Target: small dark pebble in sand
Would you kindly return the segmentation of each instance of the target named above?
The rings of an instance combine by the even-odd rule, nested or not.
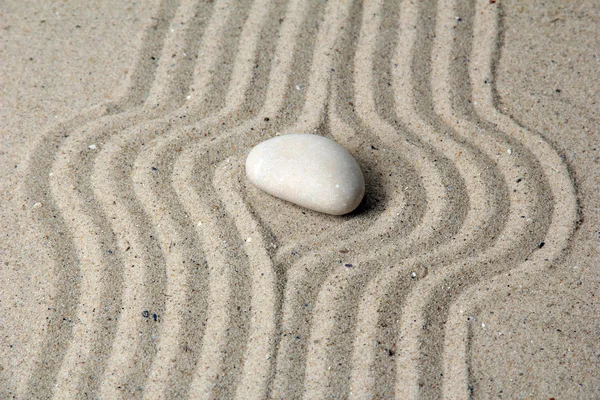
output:
[[[546,242],[541,242],[538,247],[540,250],[543,246],[544,248],[545,243]]]
[[[352,264],[347,263],[343,265],[346,267],[351,268],[352,266]]]
[[[142,312],[142,316],[145,318],[148,318],[149,316],[149,311],[145,310]]]
[[[515,181],[518,183],[520,183],[522,180],[522,178],[519,178]]]
[[[159,170],[155,167],[150,168],[154,171],[155,171]]]
[[[270,118],[266,117],[264,119],[265,123],[266,122],[270,121]]]
[[[154,321],[157,321],[158,317],[157,314],[153,314],[153,317]]]

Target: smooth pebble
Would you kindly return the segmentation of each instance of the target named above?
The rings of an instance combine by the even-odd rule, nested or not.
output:
[[[327,138],[311,134],[290,134],[266,140],[254,147],[250,152],[246,161],[246,173],[248,178],[255,186],[272,195],[312,210],[334,215],[342,215],[351,212],[360,204],[365,192],[365,184],[363,175],[357,162],[344,147]]]

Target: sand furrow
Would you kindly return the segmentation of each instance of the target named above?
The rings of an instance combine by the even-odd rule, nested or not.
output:
[[[217,167],[214,179],[214,186],[219,193],[228,213],[235,221],[239,234],[244,240],[244,246],[250,265],[250,275],[252,296],[250,307],[251,311],[250,330],[247,342],[247,349],[244,357],[242,377],[236,391],[236,398],[244,399],[249,398],[261,398],[265,397],[272,370],[271,364],[274,357],[274,344],[276,336],[276,305],[278,300],[276,291],[277,275],[261,233],[261,229],[246,206],[240,194],[240,177],[244,176],[242,167],[236,159],[229,159]]]
[[[31,360],[29,368],[30,375],[19,389],[21,397],[35,398],[54,391],[56,375],[62,359],[67,350],[68,340],[73,334],[73,322],[75,318],[80,287],[79,273],[80,264],[73,236],[65,219],[60,213],[57,205],[50,193],[48,177],[52,167],[52,154],[48,155],[48,148],[56,148],[67,134],[90,121],[106,115],[106,108],[99,106],[58,125],[45,134],[35,148],[28,161],[27,173],[21,188],[24,199],[23,203],[31,208],[31,218],[39,223],[45,238],[51,243],[52,249],[53,269],[57,277],[56,292],[50,295],[55,301],[50,308],[55,310],[50,316],[46,335],[40,338],[36,357]],[[37,203],[41,204],[39,208],[32,207]]]
[[[208,266],[208,304],[202,341],[202,350],[199,358],[196,362],[196,367],[189,391],[190,398],[211,398],[214,387],[222,371],[221,366],[226,355],[223,350],[227,348],[227,329],[233,317],[229,311],[234,295],[233,291],[231,262],[224,253],[222,241],[219,234],[223,234],[211,212],[211,206],[190,187],[187,179],[193,179],[193,176],[186,176],[185,182],[181,185],[174,184],[182,201],[189,207],[188,212],[193,221],[197,222],[197,230],[205,255]]]
[[[80,289],[79,279],[74,276],[79,274],[74,268],[80,269],[82,265],[78,258],[76,245],[70,246],[63,240],[79,241],[75,235],[68,232],[70,225],[61,214],[52,197],[49,180],[55,154],[47,150],[58,148],[75,132],[81,131],[81,127],[96,119],[118,112],[129,107],[136,107],[147,94],[152,81],[155,68],[146,57],[161,50],[164,34],[176,7],[176,2],[165,1],[160,4],[155,22],[143,33],[142,46],[139,57],[124,94],[116,102],[92,108],[75,117],[70,121],[53,129],[43,136],[30,158],[28,171],[23,188],[27,197],[34,196],[49,214],[46,221],[51,221],[48,226],[48,236],[53,243],[64,242],[59,247],[61,253],[65,251],[56,268],[64,278],[63,282],[73,282],[65,286],[64,293],[57,293],[55,297],[60,304],[57,308],[61,315],[62,325],[61,329],[72,329],[72,321],[76,321],[75,310],[71,305]],[[32,393],[50,393],[54,390],[58,364],[67,351],[66,347],[69,334],[57,335],[55,329],[49,329],[48,343],[52,342],[52,346],[45,344],[44,348],[52,348],[51,352],[43,351],[44,357],[52,355],[53,363],[42,362],[37,370],[33,371],[29,383],[22,391]],[[78,370],[85,370],[87,366],[79,363]],[[71,265],[71,270],[63,269],[63,265],[67,267]],[[59,338],[62,342],[56,342]],[[68,273],[68,277],[63,273]]]
[[[198,59],[199,46],[211,35],[211,28],[209,24],[222,23],[222,18],[218,11],[219,3],[214,7],[203,2],[190,0],[180,0],[176,14],[167,32],[164,49],[158,64],[153,84],[144,105],[147,109],[166,108],[174,107],[171,103],[178,105],[186,102],[184,97],[189,92],[194,75],[190,72],[194,70]]]
[[[193,73],[194,79],[190,89],[193,97],[204,94],[215,75],[216,69],[216,65],[210,62],[204,63],[205,57],[214,57],[214,54],[222,54],[224,45],[229,41],[225,40],[230,33],[225,30],[227,21],[231,18],[233,12],[234,4],[232,1],[222,1],[215,4],[215,14],[207,28],[206,37],[210,37],[213,39],[204,41],[196,58],[200,61],[195,64],[195,69]]]
[[[476,315],[476,302],[506,287],[506,283],[529,279],[537,272],[549,266],[566,248],[577,221],[577,201],[574,187],[565,164],[557,153],[541,136],[533,134],[496,110],[494,88],[495,78],[493,70],[499,37],[499,7],[491,7],[480,0],[476,5],[476,13],[473,24],[474,38],[472,57],[469,66],[475,109],[480,117],[492,123],[508,136],[516,138],[528,148],[539,161],[547,176],[554,203],[552,222],[544,239],[545,246],[529,256],[526,262],[510,270],[509,274],[499,274],[481,281],[464,292],[450,308],[444,350],[444,398],[467,398],[471,396],[471,380],[468,367],[468,325],[464,319],[464,315]],[[484,285],[487,289],[485,294],[477,289]]]
[[[521,181],[520,176],[526,176],[525,184],[510,192],[510,212],[504,229],[494,245],[478,257],[470,257],[461,262],[436,271],[412,290],[403,311],[401,327],[403,337],[397,345],[406,350],[397,361],[405,367],[399,372],[397,388],[401,396],[412,397],[417,396],[436,397],[440,395],[440,373],[442,369],[438,350],[443,344],[445,316],[454,299],[464,286],[471,285],[486,276],[492,276],[518,263],[522,256],[525,260],[542,240],[550,222],[548,214],[552,209],[552,195],[548,193],[546,179],[537,157],[533,156],[521,142],[494,132],[484,125],[483,130],[459,118],[455,121],[458,129],[471,129],[488,134],[488,139],[477,142],[478,135],[471,138],[477,146],[487,152],[490,158],[497,152],[496,162],[504,176],[504,181]],[[436,111],[446,113],[448,121],[457,118],[449,110],[449,93],[445,88],[452,86],[448,74],[451,45],[452,41],[444,36],[453,30],[449,22],[457,12],[441,3],[441,18],[445,18],[438,26],[438,47],[433,54],[433,81],[440,85],[433,84],[435,101],[439,101]],[[503,156],[502,152],[505,148],[511,157]]]
[[[229,143],[228,147],[237,140],[235,134],[254,130],[258,134],[260,126],[267,127],[262,116],[277,112],[283,104],[285,91],[288,83],[290,64],[293,60],[296,38],[309,10],[309,3],[294,1],[289,3],[280,30],[279,41],[281,45],[275,47],[275,61],[270,71],[264,106],[256,118],[248,121],[230,131],[225,130],[211,144],[209,139],[187,143],[187,147],[176,160],[173,169],[173,186],[193,221],[208,221],[209,227],[205,223],[197,228],[205,243],[217,243],[212,235],[217,231],[208,228],[214,226],[213,217],[206,207],[202,206],[201,202],[210,203],[211,194],[204,191],[211,180],[208,175],[204,180],[202,174],[196,174],[195,160],[205,154],[212,156],[201,159],[207,165],[211,162],[219,161],[220,157],[217,152],[208,153],[208,149],[218,146],[223,146],[222,142]],[[219,392],[218,384],[228,369],[239,365],[239,360],[233,360],[231,354],[224,353],[227,349],[228,333],[235,319],[230,313],[228,306],[232,299],[223,299],[222,294],[224,290],[230,291],[231,277],[225,278],[221,275],[216,275],[216,266],[223,268],[226,259],[216,254],[214,246],[208,246],[207,258],[215,270],[209,273],[209,307],[207,311],[206,332],[202,345],[202,349],[190,390],[191,396],[203,397]],[[198,192],[189,190],[190,183],[204,181],[208,184],[198,186],[203,190]],[[227,266],[224,271],[228,272],[231,266]]]
[[[119,395],[125,391],[130,393],[143,387],[143,379],[148,373],[152,358],[147,355],[155,353],[158,334],[158,316],[162,316],[165,300],[164,293],[153,299],[148,290],[165,284],[165,267],[155,228],[133,200],[128,196],[121,183],[123,175],[128,178],[132,165],[121,161],[115,155],[124,153],[130,156],[132,149],[119,136],[132,131],[139,135],[145,130],[151,131],[154,126],[146,124],[134,127],[126,125],[144,122],[152,113],[141,111],[143,119],[132,118],[117,130],[117,135],[113,132],[106,132],[102,138],[102,150],[96,159],[92,181],[96,198],[109,218],[113,230],[119,236],[119,248],[123,258],[123,309],[112,346],[108,367],[100,392],[102,396],[111,398]],[[181,3],[169,31],[161,59],[170,60],[172,54],[190,47],[189,43],[196,41],[193,35],[202,28],[202,21],[197,18],[197,13],[210,11],[202,2],[187,1]],[[147,103],[154,104],[153,98],[172,99],[171,105],[182,103],[170,88],[183,76],[189,75],[189,67],[172,73],[168,76],[163,72],[157,74],[156,84],[152,89]],[[158,69],[164,71],[166,67],[161,62]],[[131,381],[133,376],[138,381]]]
[[[187,127],[176,129],[170,128],[169,134],[161,135],[150,143],[137,157],[134,175],[136,193],[143,205],[147,214],[153,219],[165,252],[168,277],[167,284],[167,307],[164,317],[165,322],[158,356],[148,383],[148,392],[158,393],[169,388],[168,382],[173,380],[174,371],[179,368],[181,353],[180,341],[184,339],[184,334],[189,334],[190,330],[203,331],[190,325],[188,330],[183,331],[185,310],[190,308],[203,307],[199,304],[189,304],[187,300],[187,285],[185,259],[190,257],[185,253],[193,253],[196,246],[194,241],[189,238],[196,235],[183,207],[179,203],[169,183],[173,167],[174,155],[188,145],[188,140],[195,140],[196,135]],[[233,94],[228,94],[225,107],[215,115],[208,117],[202,121],[204,128],[210,129],[211,121],[215,125],[236,109],[235,103],[242,103],[238,96],[246,90],[251,78],[250,70],[254,63],[257,40],[268,12],[273,7],[267,2],[256,1],[252,6],[240,36],[239,50],[236,59],[230,90]],[[195,332],[198,340],[190,346],[196,354],[200,350],[201,336]],[[180,381],[191,379],[191,370],[181,372]],[[190,103],[189,108],[195,107]]]
[[[150,114],[140,110],[121,114],[99,121],[93,125],[80,130],[86,134],[78,133],[72,134],[63,147],[63,152],[74,154],[73,164],[77,174],[72,177],[68,175],[71,171],[65,169],[65,163],[72,163],[68,155],[59,159],[59,163],[55,165],[59,170],[55,181],[58,185],[55,193],[61,192],[66,199],[63,199],[64,212],[71,216],[74,229],[78,229],[81,236],[92,237],[98,231],[105,233],[112,240],[113,234],[103,213],[99,208],[94,198],[97,194],[88,186],[90,173],[89,168],[93,163],[87,160],[94,157],[98,150],[102,151],[106,138],[130,125],[140,122]],[[75,368],[79,371],[86,370],[79,367],[75,367],[74,360],[82,357],[78,353],[89,352],[89,346],[93,346],[103,353],[94,362],[105,362],[107,354],[105,349],[111,348],[107,341],[111,339],[111,335],[102,335],[102,341],[107,343],[99,343],[87,336],[96,334],[94,327],[90,326],[80,330],[82,337],[76,337],[77,341],[70,352],[70,358],[63,364],[63,378],[70,381],[64,374],[71,374],[70,369]],[[104,288],[92,282],[90,286],[85,286],[86,290],[82,290],[82,296],[90,296],[94,298],[94,303],[89,308],[102,308],[98,304],[102,297],[117,299],[120,295],[111,292],[109,288]],[[92,242],[90,246],[80,250],[84,257],[101,256],[104,252],[96,247],[96,243],[102,243],[109,248],[105,252],[112,255],[116,252],[117,245],[113,243],[106,243],[108,238]],[[160,282],[160,271],[155,268],[150,268],[148,277],[152,281]],[[69,199],[66,189],[69,185],[78,189],[82,194]],[[171,40],[167,40],[162,51],[171,54],[173,47],[179,46]],[[158,313],[163,308],[159,304],[165,300],[160,299],[157,304],[150,302]],[[150,330],[144,341],[152,344],[152,328],[146,328]],[[119,273],[119,262],[117,261],[111,270],[113,275]],[[130,242],[126,238],[120,242],[123,252]],[[82,160],[87,162],[81,168],[76,164]],[[99,274],[89,276],[93,279],[102,278]],[[116,205],[115,200],[111,198],[105,201]],[[110,388],[116,390],[122,389],[118,384]],[[148,368],[146,364],[139,364],[140,369]],[[153,344],[146,349],[153,353]],[[168,56],[163,55],[162,60],[168,60]],[[94,380],[95,386],[102,380]],[[150,241],[154,240],[154,236],[150,234]],[[66,176],[58,175],[68,171]],[[117,315],[112,315],[111,320],[115,319]],[[126,375],[132,371],[123,371]],[[91,217],[85,214],[92,212]],[[132,223],[128,228],[137,225]],[[138,379],[140,374],[134,374]],[[126,356],[123,361],[128,361]],[[110,148],[109,142],[106,148]],[[122,286],[116,285],[117,289]],[[136,389],[140,386],[135,384]]]

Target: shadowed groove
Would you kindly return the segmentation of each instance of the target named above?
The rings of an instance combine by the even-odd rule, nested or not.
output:
[[[577,219],[577,202],[575,188],[565,164],[555,150],[539,135],[532,134],[509,118],[498,111],[495,102],[495,66],[499,60],[499,54],[502,44],[502,35],[500,6],[490,7],[479,0],[476,5],[477,12],[473,24],[475,39],[473,52],[469,68],[472,89],[476,100],[475,109],[480,117],[493,123],[509,136],[518,138],[530,150],[540,163],[546,175],[554,201],[552,221],[543,240],[546,246],[535,250],[529,255],[524,263],[511,270],[507,278],[502,279],[498,274],[475,284],[461,295],[460,299],[453,304],[449,313],[449,331],[446,338],[446,353],[444,357],[444,370],[447,374],[444,379],[444,392],[445,397],[462,398],[471,397],[468,388],[470,381],[468,366],[468,357],[465,345],[470,340],[465,335],[465,324],[460,315],[466,309],[472,308],[481,298],[490,295],[478,293],[477,288],[486,283],[492,286],[492,292],[504,286],[492,281],[519,281],[519,277],[536,273],[549,265],[561,255],[567,247]],[[449,359],[447,350],[457,350],[456,360]],[[460,334],[453,338],[450,333]]]
[[[89,186],[88,177],[91,172],[89,167],[98,165],[90,161],[79,167],[80,156],[89,157],[88,154],[97,152],[88,150],[86,145],[90,143],[98,143],[97,147],[101,147],[98,154],[105,155],[103,148],[111,149],[112,142],[104,143],[106,135],[111,136],[128,126],[137,123],[143,118],[147,118],[149,113],[140,112],[117,115],[112,118],[110,124],[106,121],[97,128],[87,129],[86,134],[80,134],[72,135],[73,140],[68,140],[63,148],[66,153],[77,154],[72,164],[68,156],[62,157],[57,164],[56,182],[62,185],[69,184],[81,191],[82,196],[69,196],[67,191],[59,187],[55,188],[56,193],[63,191],[63,212],[72,216],[74,228],[79,230],[81,235],[93,235],[95,230],[102,232],[110,232],[112,237],[111,229],[103,213],[95,199],[95,194]],[[95,335],[94,326],[82,328],[77,341],[68,353],[69,358],[63,365],[62,375],[64,379],[72,380],[71,376],[75,374],[69,369],[74,367],[74,360],[89,352],[90,343],[99,342],[90,339],[88,331]],[[142,231],[150,231],[147,237],[141,241],[133,240],[129,243],[126,237],[121,243],[121,251],[125,253],[125,247],[132,243],[143,243],[146,239],[150,242],[148,249],[141,249],[144,255],[153,253],[154,249],[159,250],[160,248],[156,241],[156,234],[152,234],[152,230],[141,214],[137,214],[140,220],[138,226],[142,225]],[[87,280],[86,290],[82,290],[82,296],[86,296],[91,300],[82,302],[90,308],[100,308],[96,305],[100,301],[102,292],[107,298],[113,294],[101,285],[97,288]],[[152,354],[142,359],[151,361],[154,353],[154,339],[157,327],[141,322],[142,326],[150,330],[142,339],[149,345],[140,347],[140,350]],[[96,373],[104,370],[104,364],[107,360],[106,348],[111,348],[107,341],[112,340],[112,334],[118,332],[115,328],[110,335],[102,335],[100,340],[107,343],[96,343],[95,346],[102,355],[93,358],[103,363],[101,367],[96,367]],[[152,283],[156,287],[164,286],[164,267],[155,268],[149,267],[148,282]],[[104,252],[100,249],[95,248],[96,244],[107,240],[103,239],[97,242],[93,241],[90,246],[81,249],[82,256],[90,258],[99,257]],[[148,299],[148,306],[153,306],[155,314],[160,315],[164,306],[164,297],[160,296],[155,299]],[[78,174],[72,177],[60,175],[69,170],[65,166],[69,163],[76,166]],[[158,260],[158,266],[162,261],[162,255],[159,251],[150,258],[145,259],[144,267],[148,267],[148,263],[151,259]],[[137,367],[142,368],[142,374],[129,374],[143,380],[145,375],[144,370],[150,364],[146,363],[138,363]],[[130,389],[137,390],[143,382],[134,382],[124,386]],[[92,280],[101,281],[97,271],[96,275],[90,269],[87,276]],[[170,40],[165,46],[164,51],[171,53],[170,45],[178,46]],[[107,251],[111,255],[115,250],[117,245],[113,243]],[[116,205],[116,198],[110,198],[110,204]],[[169,87],[159,82],[157,87]],[[130,228],[137,225],[133,223],[124,229]],[[86,314],[86,310],[82,305],[81,312]],[[97,379],[93,381],[99,384],[102,379]],[[77,368],[77,373],[83,374],[82,370]],[[94,181],[96,172],[90,177]],[[59,385],[59,388],[65,388],[67,385]],[[120,388],[112,386],[112,391]],[[170,57],[163,55],[162,60]],[[125,374],[130,371],[125,367]],[[184,69],[180,73],[187,73]],[[105,183],[112,183],[111,179]],[[104,193],[100,193],[101,200]],[[110,386],[103,386],[104,390]],[[101,268],[98,264],[95,268]],[[93,393],[96,389],[90,389]],[[117,194],[122,195],[118,190]],[[125,210],[129,209],[125,205]],[[124,169],[128,168],[125,164]],[[134,205],[133,210],[137,209]],[[113,269],[117,268],[116,264]],[[127,363],[127,359],[123,360]]]
[[[232,366],[232,370],[224,370],[223,364],[227,356],[241,357],[242,353],[231,347],[232,335],[246,335],[242,328],[246,322],[246,305],[242,311],[241,307],[249,302],[242,277],[236,277],[237,267],[248,261],[238,253],[231,254],[226,246],[226,228],[236,229],[224,221],[224,215],[219,202],[203,190],[189,185],[189,179],[183,185],[174,185],[184,204],[195,204],[187,210],[192,219],[197,222],[196,227],[200,236],[209,268],[208,300],[208,308],[205,321],[206,325],[201,354],[196,366],[196,371],[189,390],[189,398],[231,397],[235,388],[234,381],[239,372],[235,371],[237,365]],[[192,168],[185,172],[193,173],[196,169]]]
[[[483,277],[492,275],[508,268],[523,259],[527,259],[543,238],[549,226],[554,196],[548,191],[549,187],[538,158],[532,155],[528,148],[511,139],[492,131],[490,137],[509,141],[518,154],[512,158],[520,158],[520,162],[527,166],[519,171],[528,174],[527,178],[533,185],[522,185],[520,190],[514,190],[510,195],[510,212],[504,229],[492,248],[488,249],[481,256],[468,258],[462,263],[449,266],[434,274],[417,286],[405,306],[406,314],[401,318],[405,336],[412,340],[399,343],[399,347],[406,346],[408,350],[406,355],[397,362],[408,364],[408,369],[397,379],[415,378],[417,369],[419,378],[410,380],[412,387],[397,386],[397,389],[405,389],[404,396],[416,396],[420,386],[423,395],[427,397],[439,397],[441,391],[440,380],[441,365],[439,348],[443,341],[444,334],[442,328],[449,305],[463,286],[473,284]],[[527,226],[519,216],[524,214],[533,217],[533,222]],[[504,167],[502,173],[511,174],[511,167]],[[448,292],[450,282],[457,288]],[[410,349],[418,343],[420,350]],[[445,17],[450,21],[450,13]],[[412,357],[410,362],[406,357]],[[418,388],[414,381],[419,383]]]
[[[129,183],[129,171],[134,173],[140,169],[127,161],[131,157],[135,158],[144,147],[145,143],[160,135],[166,135],[173,125],[182,124],[182,117],[186,117],[186,109],[203,102],[195,97],[189,106],[163,117],[126,130],[121,135],[117,135],[105,146],[109,151],[102,153],[104,160],[96,165],[95,175],[99,182],[107,182],[108,186],[97,192],[98,199],[108,207],[124,208],[126,214],[131,213],[130,222],[123,220],[121,234],[125,237],[129,236],[128,230],[137,220],[155,219],[152,231],[158,228],[158,234],[151,235],[160,239],[154,248],[162,249],[161,259],[166,254],[166,279],[184,279],[181,274],[173,273],[169,265],[176,264],[179,271],[186,258],[191,262],[198,254],[182,254],[178,248],[185,248],[186,238],[173,236],[172,230],[166,233],[159,222],[164,217],[150,206],[150,213],[144,213],[144,208],[139,204],[135,194],[133,182]],[[216,51],[214,44],[222,34],[228,23],[235,27],[243,16],[243,12],[235,14],[236,18],[229,19],[231,9],[225,0],[214,4],[215,12],[207,26],[199,56],[187,53],[186,56],[200,59],[209,69],[221,56],[221,51]],[[175,342],[168,337],[177,337],[177,316],[167,312],[162,322],[159,344],[159,352],[178,351],[172,346]],[[156,376],[158,365],[172,358],[159,354],[152,369],[149,391],[154,396],[160,396],[160,391],[173,389],[165,384],[158,390],[156,385],[169,379],[172,372],[170,368],[160,367],[161,377]],[[203,21],[205,2],[199,2],[194,13],[182,13],[182,18],[190,18],[189,29],[184,36],[193,41],[199,28],[197,21]],[[164,294],[162,290],[157,295],[162,299],[167,298],[167,306],[175,301],[170,299],[173,295],[170,285]],[[218,47],[228,54],[233,54],[229,47],[237,45],[237,40],[230,40],[228,44]],[[183,76],[191,75],[189,70],[180,68],[176,70]],[[200,79],[208,83],[212,78],[201,75]],[[105,193],[111,193],[117,200],[106,198]],[[148,374],[137,374],[138,378],[145,379]],[[122,176],[127,177],[127,182],[122,182]],[[165,95],[158,94],[156,98],[164,98]],[[138,189],[140,185],[149,182],[137,182]],[[111,177],[107,179],[98,178],[107,175]],[[171,343],[171,347],[165,347],[164,343]],[[178,102],[172,102],[171,107],[175,107]],[[173,243],[179,243],[179,247],[173,247]],[[122,358],[121,353],[115,353],[117,357]],[[227,57],[221,62],[228,64]],[[236,28],[227,31],[236,32]],[[170,85],[162,85],[168,89]],[[196,92],[200,97],[204,94]],[[133,315],[137,313],[132,309]],[[163,220],[163,224],[169,222]],[[170,229],[176,229],[171,225]],[[138,350],[132,347],[132,351]]]
[[[174,106],[184,104],[186,96],[189,92],[195,76],[193,72],[199,57],[199,49],[202,44],[205,30],[210,29],[208,25],[217,17],[216,8],[202,1],[182,0],[168,32],[167,41],[162,57],[165,61],[158,65],[154,84],[145,103],[146,109],[154,109],[158,108],[167,109],[174,108]],[[163,100],[170,101],[160,107]]]
[[[272,261],[267,251],[258,225],[245,205],[242,197],[238,194],[240,190],[240,183],[235,181],[240,179],[242,168],[237,160],[228,159],[217,167],[214,179],[214,186],[219,193],[227,211],[234,220],[241,238],[245,241],[244,246],[249,257],[252,295],[250,308],[252,313],[250,323],[250,334],[244,359],[242,378],[236,392],[236,398],[260,398],[265,396],[272,369],[271,365],[274,355],[276,304],[277,299],[276,291],[277,275]]]
[[[287,16],[282,23],[281,32],[281,46],[277,46],[278,54],[275,65],[271,69],[266,101],[262,111],[277,110],[283,99],[284,90],[287,85],[287,73],[289,64],[292,59],[294,45],[299,26],[303,22],[304,16],[308,10],[307,4],[302,2],[292,2],[288,7]],[[217,344],[226,342],[225,332],[228,322],[221,318],[217,319],[216,313],[225,309],[225,303],[209,308],[205,339],[203,345],[203,351],[197,367],[197,374],[192,383],[191,392],[192,396],[211,393],[214,387],[213,381],[218,375],[222,367],[213,361],[223,358],[222,351],[214,351],[219,348]],[[176,161],[173,174],[173,185],[192,218],[196,220],[202,218],[211,219],[210,212],[200,206],[198,195],[209,196],[205,193],[186,190],[186,186],[192,181],[202,181],[202,174],[193,175],[194,169],[190,169],[194,164],[194,159],[200,154],[206,153],[212,156],[203,160],[206,164],[210,162],[210,158],[217,157],[216,162],[221,157],[215,152],[207,153],[203,148],[205,144],[201,142],[194,146],[189,146]],[[236,128],[234,132],[242,132],[265,124],[260,116]],[[216,285],[223,285],[218,276],[212,276],[210,285],[212,296],[216,296],[220,291],[213,291]],[[221,134],[211,146],[219,144],[227,138],[230,143],[232,139],[232,132]],[[261,112],[257,115],[265,115]]]
[[[190,139],[197,137],[190,128],[180,128],[176,135],[163,135],[152,141],[145,151],[140,152],[137,158],[135,170],[136,192],[148,215],[156,218],[155,224],[162,238],[163,248],[169,248],[166,267],[174,269],[172,283],[168,283],[169,303],[173,305],[166,310],[170,326],[164,328],[165,335],[161,341],[163,354],[158,358],[159,362],[155,365],[154,374],[149,381],[150,385],[156,387],[155,392],[165,385],[165,381],[177,366],[178,341],[180,337],[183,323],[180,319],[183,315],[182,306],[192,307],[197,305],[188,304],[181,298],[185,291],[186,281],[180,278],[184,271],[175,272],[180,269],[184,251],[193,251],[195,245],[191,242],[187,242],[187,238],[195,235],[191,225],[178,222],[188,220],[187,215],[177,199],[169,183],[169,177],[172,173],[175,157],[168,155],[180,152]],[[257,0],[251,7],[249,16],[240,35],[240,44],[230,85],[230,89],[224,109],[204,120],[203,123],[214,120],[216,124],[237,108],[241,102],[237,97],[246,90],[251,78],[250,72],[254,62],[258,38],[271,5]],[[184,374],[188,386],[192,373],[191,369]],[[199,353],[201,338],[194,346]],[[171,244],[176,242],[181,244],[171,249]],[[170,209],[169,213],[156,211]],[[190,325],[189,330],[198,329]]]
[[[125,94],[116,102],[90,108],[69,120],[60,123],[42,136],[29,158],[26,175],[21,190],[26,204],[33,200],[41,203],[44,207],[34,211],[33,218],[43,221],[40,225],[50,241],[56,255],[54,269],[58,276],[57,280],[63,284],[57,285],[58,291],[54,294],[55,302],[46,335],[41,339],[40,356],[32,360],[32,372],[20,390],[23,396],[41,397],[41,393],[52,393],[55,387],[56,377],[62,359],[66,353],[68,343],[72,335],[71,321],[75,321],[76,307],[72,299],[78,298],[80,292],[78,275],[80,263],[73,243],[74,239],[50,194],[49,179],[54,153],[47,150],[59,148],[70,132],[93,120],[129,107],[134,107],[142,102],[150,88],[156,67],[150,59],[150,55],[159,53],[163,45],[163,37],[177,6],[178,1],[161,1],[154,22],[143,32],[142,45],[130,79],[126,86]]]
[[[160,0],[159,10],[156,17],[152,18],[154,22],[144,34],[138,56],[139,60],[129,82],[127,83],[127,94],[112,105],[116,110],[142,105],[144,101],[146,101],[155,82],[156,78],[155,74],[160,61],[159,56],[163,50],[164,41],[169,27],[181,0]]]
[[[100,393],[106,397],[114,397],[124,389],[131,393],[143,387],[145,378],[148,374],[156,348],[156,339],[159,335],[159,325],[162,321],[165,299],[162,289],[154,289],[161,293],[156,299],[148,295],[147,288],[157,288],[165,284],[165,265],[155,228],[119,185],[121,175],[129,176],[126,171],[132,168],[131,163],[123,164],[113,159],[114,153],[124,152],[130,156],[131,151],[126,144],[114,141],[114,132],[107,132],[110,136],[109,141],[103,145],[94,163],[94,170],[91,178],[94,188],[94,195],[109,219],[112,228],[118,235],[120,252],[123,258],[123,312],[117,327],[117,333],[112,345],[111,355]],[[173,22],[168,40],[162,58],[168,60],[180,49],[190,48],[189,42],[195,42],[198,30],[202,30],[204,20],[197,15],[209,11],[204,2],[187,1],[182,3]],[[152,90],[151,98],[168,98],[174,96],[171,104],[176,105],[182,101],[173,93],[171,81],[178,81],[180,77],[186,78],[191,70],[178,67],[175,72],[168,76],[163,73],[158,73],[156,85]],[[161,322],[145,319],[142,315],[143,310],[161,317]],[[107,179],[102,179],[98,171],[109,167],[114,168]],[[144,128],[140,127],[132,128],[125,126],[118,130],[141,132]],[[150,130],[154,127],[145,124],[146,129]],[[107,140],[105,135],[101,140]]]

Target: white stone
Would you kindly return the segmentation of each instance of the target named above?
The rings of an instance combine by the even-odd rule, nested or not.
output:
[[[257,187],[272,195],[312,210],[334,215],[342,215],[353,211],[360,203],[364,195],[365,189],[364,177],[357,162],[342,146],[327,138],[311,134],[288,134],[267,140],[254,147],[250,152],[246,161],[246,173],[249,180]]]

